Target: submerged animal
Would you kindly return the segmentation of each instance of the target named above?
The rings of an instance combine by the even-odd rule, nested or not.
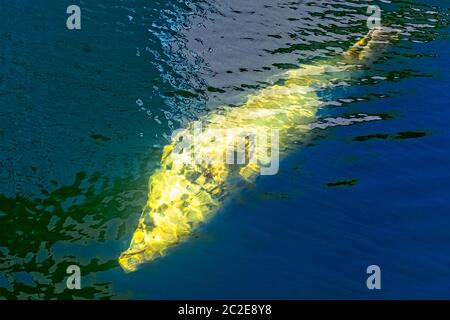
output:
[[[164,147],[160,168],[150,177],[148,200],[144,208],[128,249],[119,256],[119,263],[126,272],[135,271],[139,265],[166,254],[167,249],[187,238],[202,223],[208,220],[220,207],[223,200],[230,192],[231,187],[241,178],[252,182],[260,173],[273,174],[277,172],[277,154],[284,154],[307,134],[311,125],[316,119],[316,112],[322,103],[317,92],[337,85],[344,80],[348,79],[378,51],[398,36],[398,31],[385,27],[371,29],[368,34],[339,57],[288,71],[280,82],[253,95],[240,107],[226,107],[218,109],[174,134],[171,143]],[[235,146],[240,146],[244,154],[240,155],[233,151]],[[245,154],[250,154],[249,159],[245,162]],[[267,145],[270,139],[270,149]]]

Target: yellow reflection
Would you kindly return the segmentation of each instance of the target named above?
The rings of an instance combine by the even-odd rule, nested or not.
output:
[[[119,258],[119,263],[125,271],[134,271],[142,263],[156,258],[165,254],[168,248],[185,239],[201,223],[210,218],[220,205],[220,201],[227,193],[227,182],[230,177],[240,177],[252,182],[261,170],[259,163],[247,163],[240,165],[226,164],[227,152],[230,145],[241,144],[249,151],[250,145],[244,136],[239,134],[240,130],[255,130],[259,132],[267,132],[277,128],[280,137],[278,149],[283,152],[309,130],[309,126],[315,119],[316,112],[321,103],[316,92],[338,80],[345,80],[351,76],[351,72],[360,61],[369,57],[375,49],[375,44],[387,40],[392,40],[392,30],[379,28],[371,31],[338,59],[324,63],[303,67],[286,73],[284,83],[267,88],[248,98],[246,103],[238,108],[223,108],[202,118],[202,132],[197,132],[194,124],[189,125],[183,132],[183,137],[190,141],[181,148],[175,148],[181,143],[178,138],[164,148],[160,168],[150,177],[148,199],[129,247]],[[255,145],[253,151],[263,163],[269,161],[266,150],[260,145]],[[225,138],[223,133],[225,129],[232,133]]]

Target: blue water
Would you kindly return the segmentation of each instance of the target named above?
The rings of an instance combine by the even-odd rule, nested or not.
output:
[[[80,1],[83,29],[69,32],[65,26],[67,2],[14,0],[0,2],[0,24],[0,297],[11,299],[87,298],[184,299],[190,298],[361,299],[450,298],[450,118],[450,80],[449,3],[445,1],[316,1],[288,3],[281,1]],[[118,254],[126,248],[146,200],[148,178],[156,167],[171,131],[223,104],[240,105],[248,95],[276,81],[284,69],[336,56],[366,33],[367,5],[376,3],[383,9],[382,23],[402,29],[401,39],[380,55],[372,66],[349,81],[349,86],[327,92],[318,114],[320,121],[362,115],[377,115],[383,120],[315,128],[308,139],[283,158],[277,176],[264,176],[226,201],[217,216],[186,242],[133,273],[124,273],[117,263]],[[66,269],[69,264],[81,265],[83,289],[76,292],[65,289]],[[381,290],[366,289],[366,267],[374,264],[381,267]]]

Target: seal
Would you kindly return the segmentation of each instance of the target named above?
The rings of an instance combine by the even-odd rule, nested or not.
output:
[[[251,182],[260,174],[275,174],[278,169],[278,154],[285,154],[307,135],[316,117],[316,113],[322,102],[318,93],[338,85],[349,79],[389,43],[398,38],[398,31],[385,27],[370,29],[367,35],[338,57],[325,61],[321,61],[286,72],[277,84],[261,90],[257,94],[249,96],[241,107],[225,107],[217,109],[196,122],[188,124],[186,128],[176,131],[172,136],[172,142],[164,147],[160,168],[150,177],[148,200],[144,208],[128,249],[119,256],[119,263],[126,272],[133,272],[143,263],[165,255],[168,249],[188,238],[198,226],[212,217],[220,208],[223,201],[240,179]],[[240,152],[235,152],[234,146],[240,146]],[[246,154],[250,155],[246,161]]]

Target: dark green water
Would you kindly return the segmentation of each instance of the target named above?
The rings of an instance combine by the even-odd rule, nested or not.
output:
[[[139,298],[449,298],[450,281],[450,209],[449,76],[449,4],[445,1],[265,1],[79,1],[82,12],[82,30],[70,31],[65,28],[67,1],[0,1],[0,297],[8,299]],[[323,93],[324,103],[310,140],[284,160],[276,177],[261,177],[256,185],[231,198],[214,220],[191,239],[164,258],[147,265],[135,273],[127,274],[118,267],[117,256],[126,248],[146,200],[148,178],[155,169],[171,131],[223,104],[240,105],[248,95],[277,81],[284,70],[338,55],[366,33],[367,5],[374,3],[383,7],[382,23],[402,30],[401,40],[380,56],[373,66],[335,89]],[[374,293],[365,288],[366,266],[379,263],[383,271],[383,291]],[[82,269],[82,290],[66,290],[66,268],[73,263]],[[354,118],[377,117],[377,121],[354,122]]]

